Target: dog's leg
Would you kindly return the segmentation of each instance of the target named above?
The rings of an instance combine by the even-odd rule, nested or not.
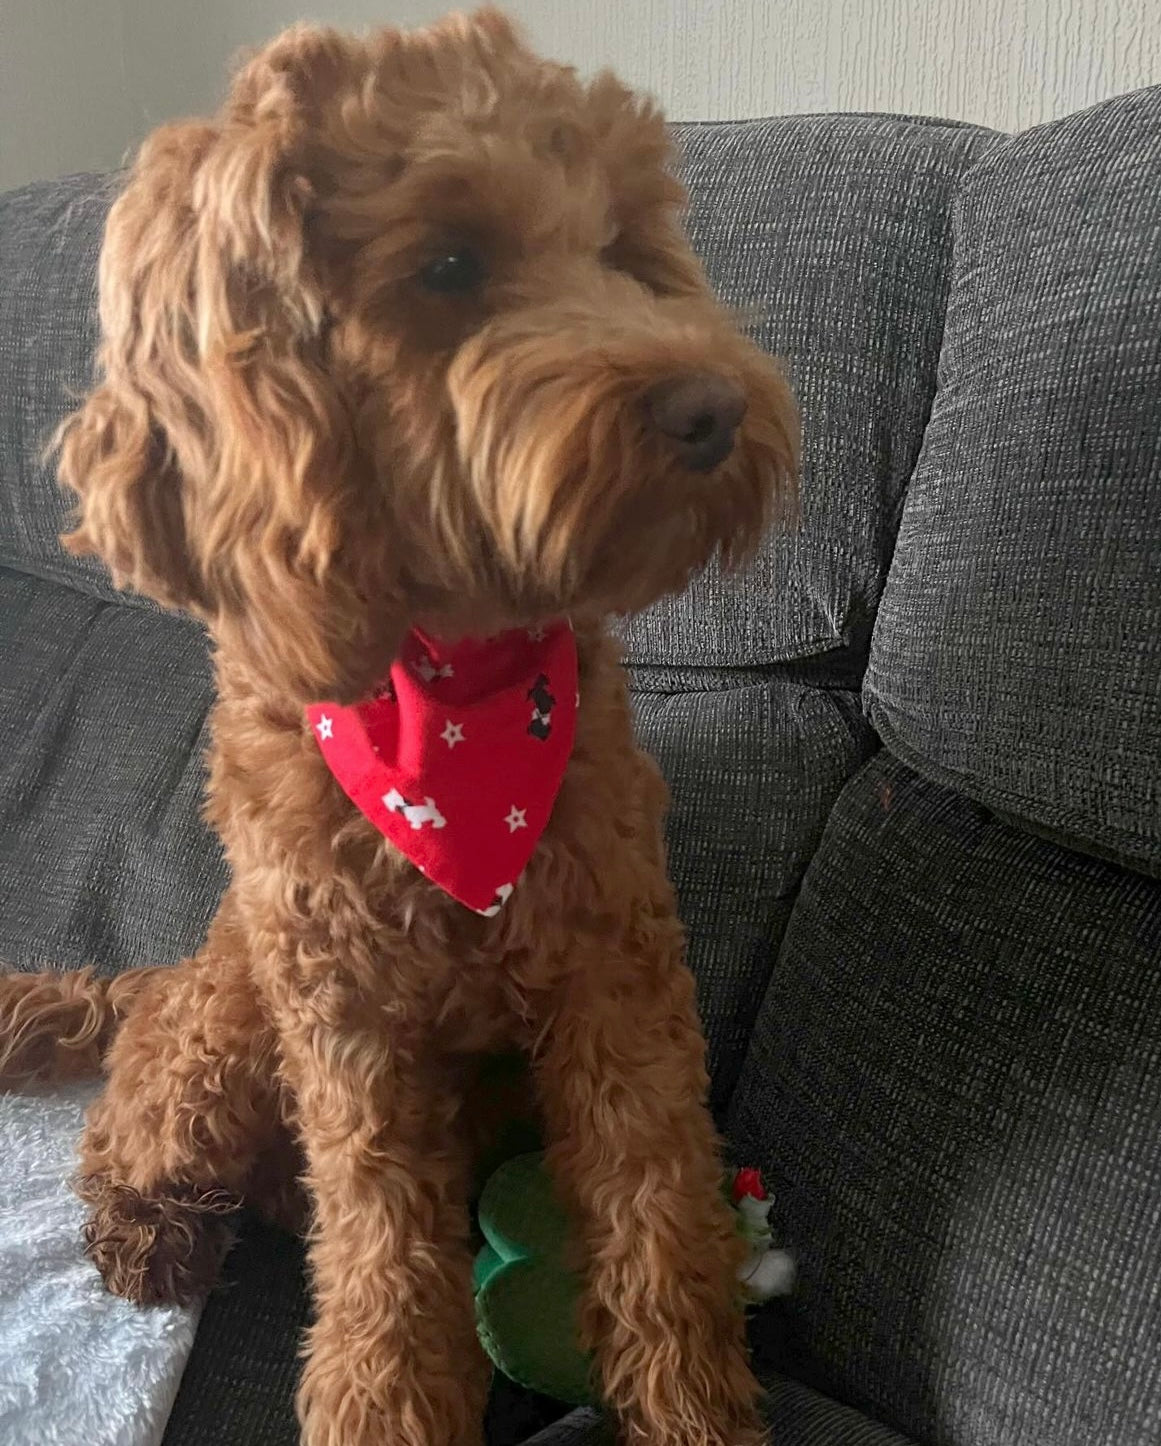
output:
[[[591,946],[561,989],[535,1068],[550,1135],[549,1165],[582,1222],[589,1286],[581,1312],[584,1342],[595,1351],[605,1397],[621,1418],[628,1443],[652,1446],[752,1446],[764,1438],[756,1408],[758,1388],[748,1364],[736,1283],[740,1244],[721,1186],[721,1168],[714,1129],[705,1105],[704,1047],[695,1011],[692,978],[681,962],[678,931],[648,922],[636,935],[658,937],[653,955]]]
[[[88,1251],[110,1290],[141,1304],[188,1302],[211,1288],[232,1235],[232,1219],[257,1161],[268,1154],[282,1127],[274,1087],[273,1036],[244,960],[215,956],[156,971],[135,995],[106,1058],[107,1087],[91,1109],[82,1143],[78,1190],[92,1209],[85,1233]]]
[[[394,1038],[375,1021],[381,1013],[370,1004],[337,1022],[339,1013],[323,986],[310,995],[284,998],[278,1013],[284,1066],[294,1099],[314,1210],[310,1255],[316,1308],[298,1400],[306,1446],[479,1446],[488,1371],[473,1327],[465,1151],[456,1144],[458,1101],[445,1073],[416,1059],[413,1038]]]

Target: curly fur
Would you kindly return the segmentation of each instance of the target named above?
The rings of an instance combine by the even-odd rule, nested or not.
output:
[[[113,979],[97,977],[90,968],[67,974],[19,974],[5,977],[0,984],[0,1081],[9,1083],[82,1077],[95,1072],[137,993],[156,970],[131,970]]]
[[[248,61],[215,120],[167,127],[148,140],[109,221],[100,270],[101,382],[62,432],[62,474],[82,504],[70,549],[101,554],[120,582],[203,618],[214,641],[217,676],[208,811],[227,848],[233,879],[204,951],[185,964],[107,984],[88,975],[0,979],[0,1074],[9,1079],[103,1061],[109,1077],[83,1141],[82,1192],[94,1207],[88,1247],[110,1287],[138,1300],[184,1297],[206,1285],[226,1243],[230,1210],[243,1198],[291,1222],[302,1215],[296,1175],[306,1184],[316,1309],[298,1406],[308,1446],[476,1446],[486,1379],[470,1307],[468,1058],[512,1045],[528,1054],[558,1183],[582,1222],[590,1284],[582,1325],[627,1439],[657,1446],[747,1446],[761,1436],[732,1283],[736,1252],[705,1095],[704,1051],[662,846],[663,781],[634,742],[625,679],[603,620],[675,591],[717,550],[741,559],[793,497],[795,411],[780,374],[719,309],[682,235],[665,130],[658,112],[605,74],[589,84],[529,53],[503,17],[489,10],[413,33],[293,29]],[[574,754],[549,828],[506,910],[485,921],[435,891],[349,804],[323,763],[301,709],[317,697],[356,700],[384,675],[404,630],[416,623],[448,637],[540,622],[570,615],[581,655],[581,704]],[[654,384],[691,371],[714,372],[740,387],[748,405],[732,454],[709,474],[687,470],[646,416],[643,398]],[[434,294],[421,283],[430,259],[470,245],[487,275],[463,294]]]

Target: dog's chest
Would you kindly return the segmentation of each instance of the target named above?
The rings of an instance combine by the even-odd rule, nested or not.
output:
[[[553,981],[560,978],[560,966],[524,949],[489,948],[481,942],[448,940],[445,947],[429,953],[413,948],[406,959],[388,961],[381,984],[389,1008],[396,1008],[409,996],[418,1025],[442,1054],[474,1054],[530,1048],[549,1009]]]

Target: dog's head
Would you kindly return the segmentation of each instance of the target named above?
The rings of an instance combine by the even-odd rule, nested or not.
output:
[[[679,228],[682,189],[669,173],[667,137],[659,113],[606,75],[589,84],[529,53],[501,15],[489,10],[415,33],[381,32],[364,39],[303,27],[276,40],[242,69],[217,119],[165,127],[147,142],[109,220],[101,262],[102,382],[63,430],[62,475],[81,498],[80,522],[67,545],[104,556],[118,581],[205,618],[220,648],[256,679],[298,699],[360,696],[385,673],[403,630],[417,621],[437,634],[479,633],[556,616],[632,611],[679,587],[718,549],[744,556],[794,489],[796,414],[779,370],[739,333],[713,298]]]

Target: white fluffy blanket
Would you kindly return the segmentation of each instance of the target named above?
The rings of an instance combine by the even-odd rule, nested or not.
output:
[[[95,1084],[0,1095],[0,1441],[5,1446],[157,1446],[161,1439],[196,1329],[197,1311],[170,1308],[142,1310],[108,1294],[83,1253],[81,1234],[85,1208],[69,1188],[84,1111],[96,1089]]]

